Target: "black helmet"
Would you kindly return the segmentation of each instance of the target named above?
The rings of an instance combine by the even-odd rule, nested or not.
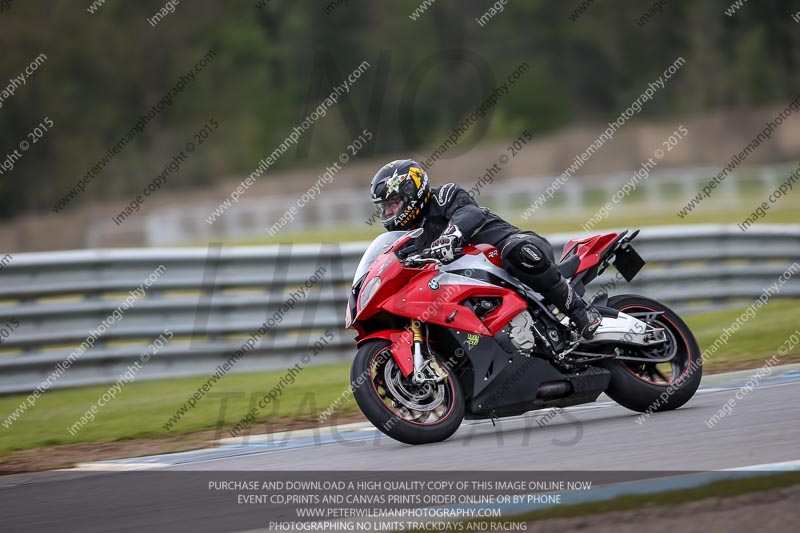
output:
[[[418,218],[426,212],[430,197],[430,187],[427,175],[418,163],[412,160],[397,160],[386,164],[377,172],[372,180],[371,187],[372,202],[378,206],[382,224],[388,230],[398,230],[413,229]]]

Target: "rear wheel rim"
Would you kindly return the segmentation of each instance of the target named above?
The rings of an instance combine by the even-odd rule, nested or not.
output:
[[[620,311],[645,321],[648,325],[663,328],[667,339],[665,346],[647,347],[625,347],[631,354],[637,357],[661,357],[672,354],[672,358],[669,362],[661,363],[645,363],[620,360],[619,363],[629,372],[640,380],[653,385],[665,387],[679,383],[689,369],[691,361],[691,349],[681,329],[660,310],[656,310],[640,304],[623,307]]]
[[[426,382],[420,385],[413,383],[411,376],[403,379],[401,370],[387,348],[377,352],[370,361],[369,372],[373,389],[379,401],[394,417],[409,423],[426,426],[440,424],[453,413],[455,402],[455,390],[449,377],[438,383]]]

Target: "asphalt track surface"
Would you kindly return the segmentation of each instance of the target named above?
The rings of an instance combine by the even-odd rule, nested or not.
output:
[[[345,433],[312,450],[305,446],[290,449],[291,441],[274,441],[271,451],[171,466],[180,470],[404,470],[571,470],[715,470],[800,459],[800,371],[790,372],[764,382],[737,401],[731,415],[726,415],[710,430],[704,422],[718,412],[754,374],[755,370],[738,372],[716,385],[704,385],[690,402],[678,410],[655,414],[641,424],[637,423],[638,414],[607,400],[567,409],[541,427],[536,421],[544,420],[546,410],[527,413],[523,416],[499,420],[496,427],[488,420],[468,421],[447,441],[422,447],[405,445],[383,436],[370,427],[355,431],[364,433],[363,440],[345,440]],[[325,442],[323,436],[306,437],[313,443]],[[250,438],[254,448],[259,445],[256,439]]]
[[[303,432],[278,441],[255,438],[202,451],[98,463],[73,472],[55,472],[0,477],[0,529],[7,531],[139,531],[146,528],[152,531],[233,531],[263,527],[265,520],[254,509],[218,508],[206,490],[176,492],[164,484],[162,494],[151,478],[113,471],[140,468],[176,477],[207,475],[209,471],[236,473],[291,471],[497,471],[710,471],[800,460],[800,364],[780,368],[737,401],[733,411],[710,430],[706,424],[756,371],[752,370],[708,378],[693,399],[680,410],[656,414],[639,424],[636,414],[607,400],[568,409],[540,427],[545,410],[499,421],[496,427],[488,421],[468,421],[446,442],[423,446],[409,446],[394,441],[363,425],[351,426],[336,434]]]

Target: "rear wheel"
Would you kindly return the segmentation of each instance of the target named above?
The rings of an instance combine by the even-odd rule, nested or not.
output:
[[[351,381],[356,401],[364,415],[381,431],[396,440],[409,444],[421,444],[437,442],[448,438],[458,429],[464,416],[465,402],[460,384],[448,367],[437,360],[433,355],[425,354],[428,364],[426,376],[443,378],[436,381],[426,381],[421,384],[414,383],[411,376],[404,378],[400,369],[390,353],[388,341],[376,339],[366,342],[358,351],[351,369]]]
[[[667,306],[655,300],[637,295],[620,295],[609,299],[608,306],[635,317],[656,328],[664,328],[667,342],[649,347],[641,347],[624,345],[620,346],[622,355],[644,359],[651,359],[655,362],[615,360],[610,361],[606,366],[612,375],[606,394],[622,406],[638,412],[657,412],[675,409],[685,404],[694,394],[698,388],[702,377],[702,362],[700,350],[694,335],[682,319]]]

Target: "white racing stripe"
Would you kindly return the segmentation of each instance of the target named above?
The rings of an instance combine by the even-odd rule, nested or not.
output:
[[[745,466],[726,469],[723,471],[736,471],[757,472],[770,471],[774,472],[783,471],[793,471],[800,470],[800,460],[795,460],[793,461],[789,461]]]
[[[103,462],[95,462],[93,463],[79,463],[74,468],[68,469],[59,469],[58,471],[74,472],[75,471],[132,471],[147,470],[168,467],[173,465],[170,463],[125,463]]]

